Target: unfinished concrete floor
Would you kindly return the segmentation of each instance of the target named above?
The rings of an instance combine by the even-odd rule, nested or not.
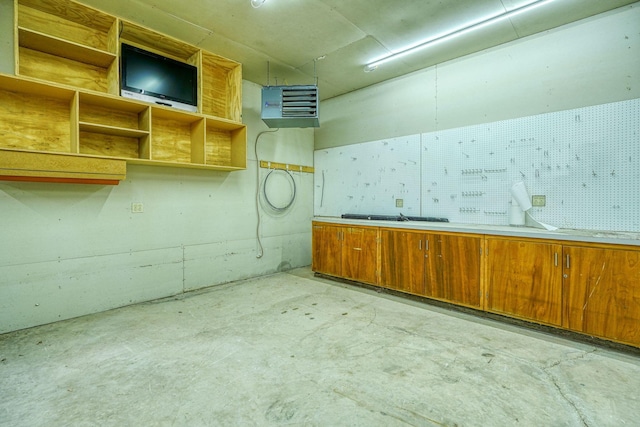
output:
[[[216,287],[170,299],[133,306],[0,336],[0,426],[250,426],[254,425],[389,426],[640,426],[640,358],[591,346],[338,283],[314,278],[307,268]]]

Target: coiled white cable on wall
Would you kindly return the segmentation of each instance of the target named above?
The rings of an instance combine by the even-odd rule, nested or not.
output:
[[[294,178],[292,174],[287,170],[283,170],[271,169],[263,181],[263,193],[264,201],[267,203],[268,207],[277,213],[282,213],[286,211],[291,207],[294,202],[296,198],[297,186]],[[280,206],[276,206],[269,198],[267,191],[267,184],[270,178],[274,172],[280,172],[284,174],[290,181],[292,193],[290,199]]]
[[[256,235],[258,246],[258,252],[255,258],[261,258],[264,254],[264,248],[263,248],[260,236],[260,230],[261,220],[259,204],[260,204],[260,160],[258,154],[258,143],[261,136],[266,133],[273,133],[278,131],[280,129],[274,129],[260,132],[256,137],[254,144],[254,152],[256,160],[256,187],[255,208],[257,217],[256,230]]]

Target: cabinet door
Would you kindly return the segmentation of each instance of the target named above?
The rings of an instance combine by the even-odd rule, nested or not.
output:
[[[434,234],[425,234],[425,241],[424,268],[424,296],[440,299],[446,299],[445,281],[443,280],[442,261],[442,257],[439,252],[438,239],[439,236]]]
[[[380,286],[417,295],[424,295],[424,271],[426,241],[423,233],[410,232],[395,230],[381,230],[380,234],[381,265]]]
[[[312,232],[312,271],[338,276],[342,274],[342,240],[343,228],[338,226],[318,225],[314,224]]]
[[[640,251],[578,247],[564,247],[564,271],[565,313],[563,326],[569,329],[634,345],[640,345]]]
[[[344,239],[342,246],[342,277],[352,280],[372,284],[377,284],[377,268],[378,228],[369,228],[349,227],[344,229],[343,235]]]
[[[432,247],[432,261],[435,260],[437,275],[436,280],[438,284],[436,288],[439,297],[453,303],[476,307],[480,307],[480,258],[481,238],[468,236],[436,235]]]
[[[557,261],[562,256],[561,245],[546,243],[531,242],[503,239],[487,239],[487,310],[494,312],[553,325],[560,325],[562,314],[562,273]]]

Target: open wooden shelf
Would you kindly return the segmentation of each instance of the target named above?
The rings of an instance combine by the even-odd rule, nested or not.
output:
[[[203,52],[202,56],[201,79],[201,111],[206,114],[238,122],[241,121],[242,106],[241,103],[242,74],[240,64],[226,59],[217,55]]]
[[[19,27],[18,34],[21,46],[33,50],[76,61],[99,67],[108,68],[117,58],[115,54],[90,47],[35,31]]]
[[[17,74],[89,90],[117,94],[118,88],[118,53],[117,30],[120,21],[115,17],[71,1],[45,0],[17,0],[17,41],[18,49]]]
[[[125,21],[123,21],[120,36],[120,41],[143,48],[172,58],[178,60],[189,63],[193,65],[197,65],[197,56],[200,50],[194,46],[188,44],[172,38],[136,24]]]
[[[57,37],[65,39],[106,51],[116,52],[115,38],[117,31],[118,18],[74,1],[48,0],[17,0],[18,10],[18,26],[30,28]]]
[[[206,123],[206,127],[205,164],[213,166],[230,166],[236,168],[242,169],[246,168],[246,127],[219,120],[207,118]]]
[[[26,89],[26,91],[15,90],[10,83],[11,79],[1,75],[0,80],[0,114],[2,118],[0,122],[0,148],[24,149],[38,151],[70,153],[72,140],[71,125],[71,107],[74,95],[71,91],[49,88],[37,83],[32,85],[19,82],[15,85],[15,89]]]

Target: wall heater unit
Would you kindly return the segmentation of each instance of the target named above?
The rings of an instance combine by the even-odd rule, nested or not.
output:
[[[319,127],[319,105],[318,88],[314,85],[294,85],[292,86],[266,86],[262,88],[262,100],[261,119],[271,128],[296,128]]]

